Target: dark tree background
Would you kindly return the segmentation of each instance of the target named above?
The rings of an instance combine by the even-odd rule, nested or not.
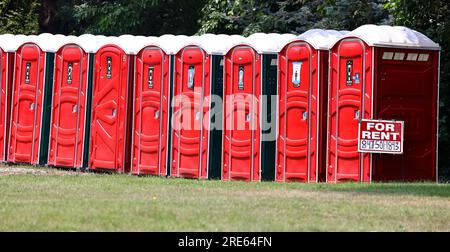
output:
[[[361,25],[369,23],[379,24],[404,25],[424,33],[442,46],[441,80],[440,139],[440,174],[450,179],[450,117],[450,87],[450,1],[428,0],[280,0],[115,0],[106,1],[100,0],[0,0],[0,33],[33,34],[45,32],[78,35],[85,33],[112,35],[130,34],[139,35],[183,34],[188,35],[208,33],[219,33],[248,35],[255,32],[300,33],[312,28],[319,28],[352,30]]]

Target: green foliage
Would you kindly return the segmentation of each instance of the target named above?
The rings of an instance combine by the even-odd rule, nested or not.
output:
[[[323,1],[299,1],[293,0],[285,1],[267,0],[229,1],[213,0],[209,0],[202,9],[202,17],[200,21],[201,27],[198,34],[211,33],[240,34],[248,35],[257,32],[291,32],[300,33],[306,30],[305,26],[310,28],[320,15],[313,14],[318,8]]]
[[[40,4],[40,1],[36,0],[19,0],[15,1],[5,0],[0,0],[0,33],[23,34],[34,34],[38,33],[39,29],[39,24],[38,20]]]
[[[332,29],[353,30],[364,24],[387,24],[390,22],[388,10],[384,8],[385,0],[335,0],[333,1],[328,1],[324,6],[325,15],[324,16],[317,26],[321,28]]]
[[[193,35],[198,29],[197,19],[199,11],[204,1],[192,0],[114,0],[110,1],[88,0],[72,0],[70,1],[58,1],[54,9],[58,10],[47,25],[46,30],[54,33],[58,32],[66,34],[77,34],[88,33],[108,35],[134,34],[135,35],[159,35],[167,33]]]
[[[440,173],[445,179],[450,179],[450,158],[448,157],[450,152],[450,96],[449,97],[450,80],[450,2],[434,0],[427,1],[415,0],[389,0],[385,7],[392,11],[394,24],[399,25],[403,25],[422,32],[441,45],[442,49],[441,56],[440,106],[440,124],[439,149]]]
[[[237,0],[231,1],[209,0],[202,9],[202,17],[200,21],[201,27],[198,34],[209,33],[218,33],[239,34],[248,35],[255,32],[282,32],[301,33],[311,28],[330,28],[351,30],[363,24],[370,23],[385,23],[389,21],[389,16],[388,11],[383,8],[385,0],[367,0],[363,1],[349,0],[287,0],[283,1],[271,0],[253,0],[243,1]]]

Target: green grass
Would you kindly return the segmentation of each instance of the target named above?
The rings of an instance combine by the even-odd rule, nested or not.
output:
[[[0,231],[361,231],[450,231],[450,184],[339,184],[335,185],[291,183],[287,184],[263,182],[257,183],[207,181],[99,174],[58,176],[59,175],[18,175],[0,176]]]

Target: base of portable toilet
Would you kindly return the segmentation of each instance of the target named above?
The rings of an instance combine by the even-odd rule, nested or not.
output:
[[[437,181],[437,166],[438,113],[439,53],[440,47],[424,35],[404,27],[365,25],[349,33],[332,47],[330,57],[330,74],[328,128],[327,181],[334,182],[357,181],[357,182],[384,181]],[[358,152],[358,126],[362,119],[387,120],[397,120],[404,121],[404,148],[402,154],[385,154]]]

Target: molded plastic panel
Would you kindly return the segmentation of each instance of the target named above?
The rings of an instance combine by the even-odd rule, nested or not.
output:
[[[49,154],[48,161],[48,165],[73,168],[78,168],[82,166],[82,159],[85,119],[86,110],[85,106],[86,102],[86,93],[87,81],[86,77],[87,71],[88,56],[78,45],[66,45],[59,50],[56,55],[55,68],[55,79],[53,87],[52,112]]]
[[[136,57],[135,85],[134,96],[133,144],[132,165],[131,170],[132,174],[166,175],[167,171],[166,166],[168,118],[168,104],[169,58],[160,48],[154,47],[146,47]]]
[[[12,105],[11,126],[8,155],[8,162],[19,163],[26,163],[37,164],[38,160],[39,143],[42,115],[43,88],[44,80],[45,56],[44,52],[34,43],[28,43],[23,45],[16,51],[15,68],[15,74],[13,92]]]
[[[225,96],[224,117],[223,158],[222,180],[230,180],[259,181],[261,176],[260,159],[260,103],[259,101],[261,93],[261,56],[257,54],[255,50],[247,46],[237,46],[231,50],[226,56],[225,69],[225,79],[224,92]]]
[[[175,75],[173,109],[172,148],[171,159],[172,157],[171,172],[171,176],[176,177],[201,178],[208,178],[208,172],[209,116],[209,104],[208,97],[210,93],[210,56],[202,49],[196,46],[189,46],[182,49],[175,57]]]
[[[318,53],[308,44],[304,42],[294,42],[286,47],[280,54],[279,92],[279,132],[277,144],[277,165],[276,180],[292,182],[296,181],[301,182],[315,182],[317,178],[317,159],[318,151],[317,147],[318,127],[318,68]]]
[[[371,83],[372,76],[371,55],[372,48],[367,46],[361,41],[357,39],[344,39],[333,48],[331,56],[331,86],[329,94],[329,123],[327,171],[328,181],[332,182],[349,181],[370,181],[370,155],[366,153],[362,154],[358,152],[357,147],[358,126],[361,119],[366,118],[371,118],[372,114],[371,109],[372,98]]]
[[[97,52],[95,59],[95,72],[93,92],[92,110],[91,146],[90,148],[89,169],[104,169],[124,172],[126,168],[126,147],[127,105],[127,97],[129,66],[129,58],[122,49],[114,45],[106,45]]]

